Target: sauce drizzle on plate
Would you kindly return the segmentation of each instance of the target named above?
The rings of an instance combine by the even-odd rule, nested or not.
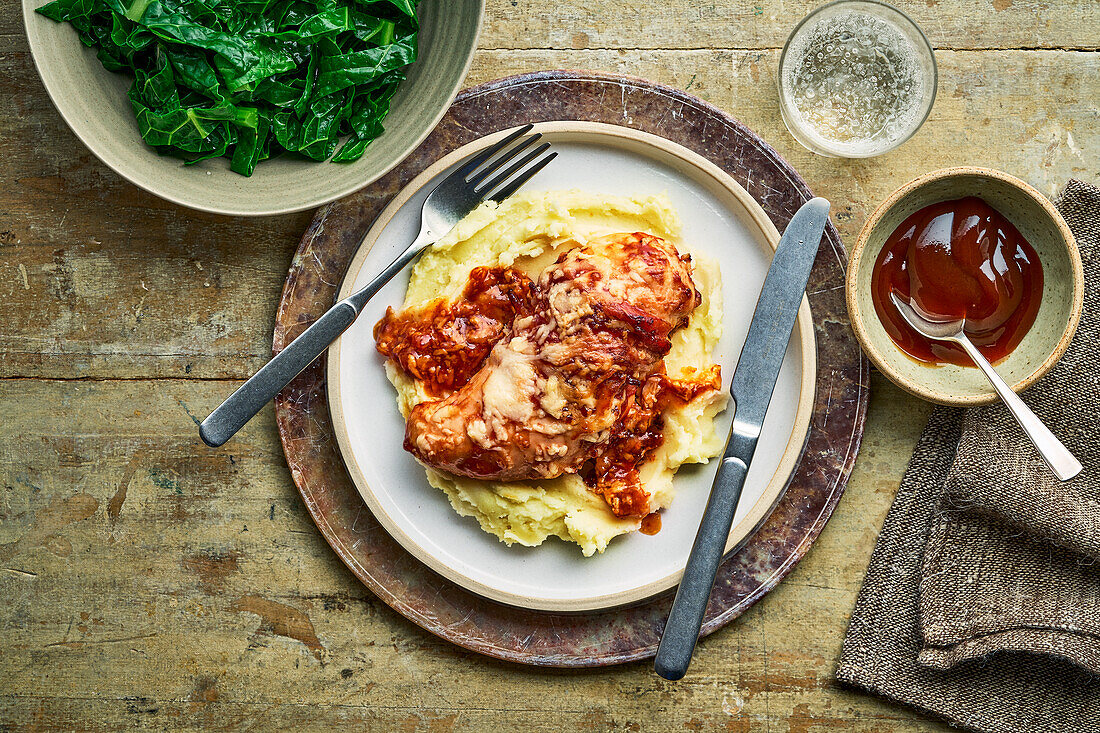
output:
[[[646,535],[655,535],[661,530],[661,515],[657,512],[653,512],[643,517],[639,532]]]

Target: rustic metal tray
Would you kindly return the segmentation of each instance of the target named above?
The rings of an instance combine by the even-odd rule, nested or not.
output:
[[[812,195],[803,180],[772,148],[730,116],[689,94],[639,79],[590,72],[550,71],[505,78],[462,92],[431,136],[394,170],[364,190],[318,210],[294,257],[277,314],[273,349],[280,350],[332,304],[346,268],[375,217],[411,179],[449,151],[491,132],[529,122],[570,119],[623,125],[665,137],[708,158],[744,186],[782,232],[794,211]],[[408,554],[374,519],[348,476],[334,438],[327,400],[323,358],[296,379],[276,400],[277,423],[292,477],[320,531],[349,569],[391,607],[426,630],[473,651],[513,662],[556,667],[600,666],[647,658],[654,654],[672,600],[669,592],[629,607],[586,613],[552,613],[519,609],[482,598],[451,583]],[[849,326],[843,293],[845,253],[835,229],[829,225],[808,286],[818,348],[816,396],[806,450],[783,498],[763,526],[721,565],[702,628],[706,635],[729,623],[776,585],[809,549],[839,501],[858,451],[869,397],[869,368]]]

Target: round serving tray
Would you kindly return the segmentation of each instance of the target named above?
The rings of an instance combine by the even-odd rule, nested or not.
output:
[[[729,116],[688,94],[638,79],[585,72],[554,71],[516,76],[463,91],[432,135],[399,166],[370,187],[319,210],[301,242],[289,272],[277,315],[273,347],[276,353],[332,305],[344,272],[375,218],[406,184],[444,155],[481,136],[530,121],[583,120],[622,125],[660,135],[704,156],[744,186],[781,231],[810,192],[796,172],[757,136]],[[281,441],[295,482],[319,529],[344,563],[387,604],[428,631],[471,650],[513,662],[562,667],[602,666],[650,657],[655,651],[671,602],[670,592],[629,607],[586,613],[529,611],[494,602],[456,586],[407,553],[375,520],[350,479],[339,453],[327,402],[324,360],[318,360],[275,400]],[[736,618],[784,577],[817,537],[839,499],[858,451],[868,399],[868,368],[849,325],[843,297],[845,251],[830,224],[808,286],[818,351],[816,395],[806,449],[784,496],[761,528],[721,565],[702,629],[706,635]]]

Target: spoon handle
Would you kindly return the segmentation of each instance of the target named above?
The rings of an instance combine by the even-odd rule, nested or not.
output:
[[[1035,446],[1044,460],[1060,480],[1065,481],[1075,477],[1082,469],[1082,465],[998,374],[993,367],[967,337],[963,336],[956,342],[963,347],[989,380],[1008,409]]]

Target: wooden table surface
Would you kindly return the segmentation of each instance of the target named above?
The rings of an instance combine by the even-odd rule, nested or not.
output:
[[[479,658],[426,634],[377,600],[341,565],[309,520],[286,470],[269,407],[223,450],[202,446],[194,424],[269,356],[274,307],[296,244],[312,213],[257,219],[232,219],[184,210],[133,187],[97,161],[66,128],[42,88],[26,45],[17,2],[0,6],[0,425],[0,729],[284,728],[345,726],[376,731],[623,730],[915,731],[945,728],[914,713],[838,686],[831,678],[844,631],[877,534],[929,409],[876,376],[862,452],[846,494],[819,541],[787,580],[742,618],[702,643],[688,678],[675,684],[659,680],[645,664],[575,673],[535,670]],[[818,158],[798,146],[781,125],[774,82],[778,53],[787,32],[817,1],[488,0],[483,32],[468,83],[544,68],[582,68],[629,73],[688,90],[743,120],[798,168],[816,192],[833,200],[836,225],[849,245],[870,211],[896,186],[925,171],[957,164],[987,165],[1018,175],[1052,196],[1070,176],[1100,182],[1100,3],[1095,0],[903,0],[938,50],[939,95],[930,118],[912,140],[894,153],[861,162]]]

